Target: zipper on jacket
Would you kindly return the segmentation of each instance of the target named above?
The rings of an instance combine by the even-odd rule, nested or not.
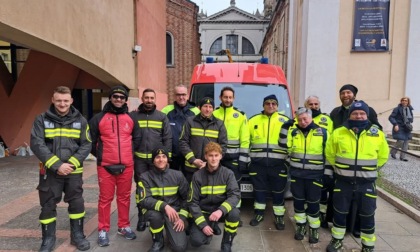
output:
[[[354,176],[354,180],[355,184],[357,182],[357,178],[356,173],[357,175],[357,168],[356,170],[358,157],[359,141],[359,135],[357,134],[355,134],[356,140],[356,148],[355,163]]]
[[[117,131],[118,148],[119,162],[121,165],[121,156],[120,141],[119,126],[119,122],[118,115],[116,115]],[[112,122],[113,130],[114,132],[114,125]]]
[[[113,134],[115,132],[114,127],[114,121],[111,117],[112,121],[111,119],[112,131]],[[117,118],[117,115],[116,116]]]

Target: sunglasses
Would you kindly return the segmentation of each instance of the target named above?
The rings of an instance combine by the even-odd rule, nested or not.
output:
[[[121,95],[114,95],[116,94],[112,95],[112,98],[117,99],[124,100],[127,98],[125,96]]]

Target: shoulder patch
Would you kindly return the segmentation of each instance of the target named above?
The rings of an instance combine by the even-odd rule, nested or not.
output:
[[[369,131],[373,134],[377,134],[378,132],[378,128],[376,127],[371,127]]]
[[[233,112],[233,118],[238,118],[239,116],[239,114],[235,112],[234,114]]]
[[[283,123],[286,121],[283,117],[279,117],[279,121]]]
[[[322,116],[320,120],[320,121],[325,123],[327,120],[327,118],[323,116]]]

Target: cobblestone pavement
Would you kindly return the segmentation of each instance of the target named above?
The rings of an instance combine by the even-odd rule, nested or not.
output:
[[[36,187],[38,182],[37,167],[37,159],[33,157],[9,157],[0,159],[0,251],[38,251],[41,240],[41,232],[38,220],[40,209]],[[252,202],[244,199],[241,215],[244,226],[238,229],[238,235],[233,242],[233,251],[324,251],[331,237],[328,229],[322,229],[319,243],[315,245],[309,245],[307,236],[302,242],[293,240],[294,232],[293,208],[291,199],[286,201],[287,214],[289,218],[286,218],[286,229],[282,231],[275,230],[271,207],[267,208],[266,219],[257,227],[252,227],[248,224],[252,216]],[[420,225],[412,219],[382,198],[378,198],[378,208],[376,214],[376,226],[377,240],[376,251],[420,251]],[[85,233],[91,243],[91,251],[146,251],[152,244],[149,231],[137,232],[137,240],[129,241],[116,234],[116,206],[114,201],[112,208],[112,212],[110,236],[111,243],[109,247],[102,248],[97,246],[97,205],[98,189],[95,162],[89,161],[85,163],[84,184],[86,206]],[[67,207],[66,203],[60,203],[58,211],[56,251],[77,251],[70,243]],[[221,236],[215,236],[211,244],[197,249],[189,247],[187,251],[198,251],[202,252],[219,251],[220,247]],[[360,240],[349,235],[345,236],[345,251],[360,251]],[[131,223],[134,230],[137,221],[135,205],[131,203]],[[394,205],[404,204],[391,196],[385,193],[386,198],[390,197]],[[164,251],[171,251],[166,243]],[[134,202],[134,193],[131,201]],[[420,215],[413,210],[416,216]],[[221,228],[224,224],[219,224]]]

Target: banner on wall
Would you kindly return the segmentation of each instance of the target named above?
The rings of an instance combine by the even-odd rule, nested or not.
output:
[[[352,51],[371,52],[381,52],[389,50],[389,14],[390,0],[355,0],[354,23],[352,47]]]

